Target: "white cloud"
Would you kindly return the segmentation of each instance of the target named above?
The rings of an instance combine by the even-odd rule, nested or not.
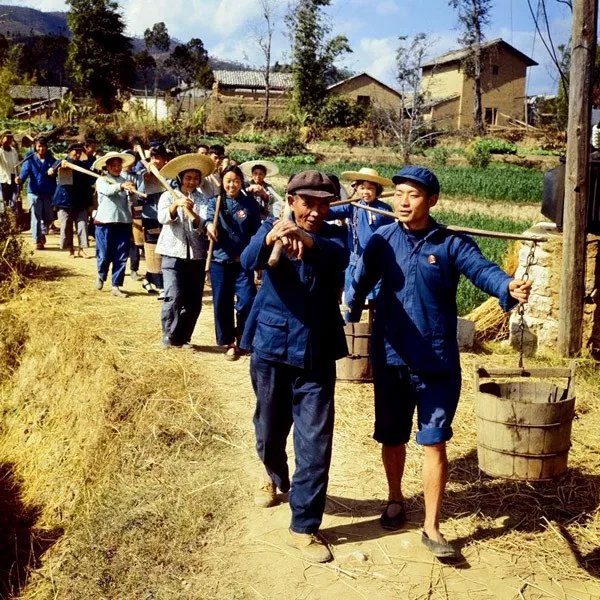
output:
[[[389,85],[395,85],[395,66],[397,39],[392,37],[385,38],[361,38],[354,55],[358,60],[351,67],[358,71],[365,71],[376,78],[381,80]]]
[[[220,0],[213,19],[211,19],[211,23],[213,30],[224,33],[227,37],[238,30],[245,24],[252,19],[260,16],[260,6],[256,0],[235,0],[235,4],[229,0]]]
[[[393,0],[385,0],[378,3],[375,7],[375,14],[383,16],[390,16],[399,14],[402,10],[398,3]]]

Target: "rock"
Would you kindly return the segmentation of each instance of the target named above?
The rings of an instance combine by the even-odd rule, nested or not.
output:
[[[475,330],[475,326],[474,322],[468,319],[460,318],[458,320],[457,335],[457,339],[460,350],[466,350],[472,348],[474,341]]]

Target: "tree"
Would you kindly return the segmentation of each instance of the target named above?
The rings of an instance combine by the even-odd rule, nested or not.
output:
[[[152,55],[146,50],[142,50],[134,55],[134,59],[137,71],[141,73],[144,83],[145,93],[146,99],[148,95],[149,73],[156,70],[157,64]]]
[[[22,54],[22,44],[14,44],[8,47],[0,63],[0,117],[7,117],[11,116],[14,110],[14,102],[10,94],[10,89],[12,86],[20,83],[20,79],[17,73],[18,64]]]
[[[168,52],[170,48],[170,39],[167,28],[164,22],[159,22],[144,31],[144,39],[146,52],[154,62],[154,78],[155,118],[157,121],[158,105],[158,85],[160,77],[162,73],[162,64],[159,60],[158,64],[150,54],[151,50],[154,49],[159,52]],[[138,57],[149,65],[150,61],[145,57]]]
[[[293,62],[292,70],[294,83],[293,100],[297,109],[307,112],[314,116],[318,114],[326,95],[327,83],[327,77],[334,67],[334,62],[341,56],[352,51],[345,36],[337,36],[331,39],[327,38],[331,28],[325,21],[321,10],[330,5],[332,0],[298,0],[297,4],[292,6],[286,20],[291,31]]]
[[[480,136],[484,131],[481,97],[482,45],[485,38],[484,30],[490,23],[490,14],[493,4],[493,0],[449,0],[449,5],[458,11],[458,23],[463,32],[458,41],[469,50],[467,57],[464,62],[466,74],[474,80],[474,105],[473,114],[475,129]]]
[[[265,81],[265,93],[264,120],[266,123],[269,117],[270,95],[270,75],[272,71],[271,60],[271,54],[272,40],[275,30],[275,26],[278,16],[276,9],[274,0],[258,0],[264,21],[262,29],[257,27],[253,35],[265,59],[263,70]]]
[[[207,89],[211,88],[214,82],[214,75],[208,61],[208,54],[201,39],[196,38],[192,38],[189,42],[183,45],[177,45],[172,52],[165,64],[173,71],[177,78],[183,81],[189,85],[194,84]]]
[[[71,9],[68,16],[68,23],[73,35],[69,45],[67,67],[76,85],[76,89],[79,95],[93,98],[100,112],[112,112],[119,103],[117,97],[120,92],[133,85],[135,78],[135,68],[130,40],[124,35],[125,26],[118,10],[118,3],[113,0],[66,0]]]

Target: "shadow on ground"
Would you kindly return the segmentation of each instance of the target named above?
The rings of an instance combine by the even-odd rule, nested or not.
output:
[[[62,530],[48,531],[35,530],[35,525],[39,517],[40,511],[38,507],[26,507],[21,500],[21,484],[14,477],[12,464],[0,464],[0,598],[7,600],[17,597],[26,585],[30,572],[39,566],[42,555],[62,536]]]
[[[443,519],[456,518],[477,514],[484,518],[501,522],[499,526],[479,527],[473,534],[453,540],[453,544],[460,550],[473,542],[494,539],[516,530],[528,534],[544,533],[548,527],[555,526],[562,536],[579,566],[594,578],[600,578],[600,548],[587,553],[582,552],[577,542],[566,528],[573,524],[584,526],[591,521],[600,504],[600,476],[585,473],[577,469],[571,469],[563,476],[552,482],[521,482],[490,478],[479,471],[476,452],[473,450],[466,455],[450,462],[449,475],[449,488],[444,496]],[[323,533],[331,539],[337,538],[337,544],[378,539],[398,533],[384,530],[380,525],[378,518],[386,505],[384,499],[357,500],[329,495],[325,513],[358,517],[376,517],[371,520],[323,529]],[[421,494],[406,499],[408,518],[403,531],[421,529],[423,517],[423,498]],[[460,489],[452,489],[453,484],[458,484]]]

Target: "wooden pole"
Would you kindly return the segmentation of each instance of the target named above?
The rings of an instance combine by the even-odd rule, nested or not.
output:
[[[587,201],[589,186],[589,168],[591,116],[591,96],[596,47],[598,0],[577,0],[573,5],[572,28],[572,46],[569,91],[569,107],[563,228],[563,248],[559,306],[558,352],[565,357],[577,355],[582,349],[582,324],[584,305],[585,283]]]

